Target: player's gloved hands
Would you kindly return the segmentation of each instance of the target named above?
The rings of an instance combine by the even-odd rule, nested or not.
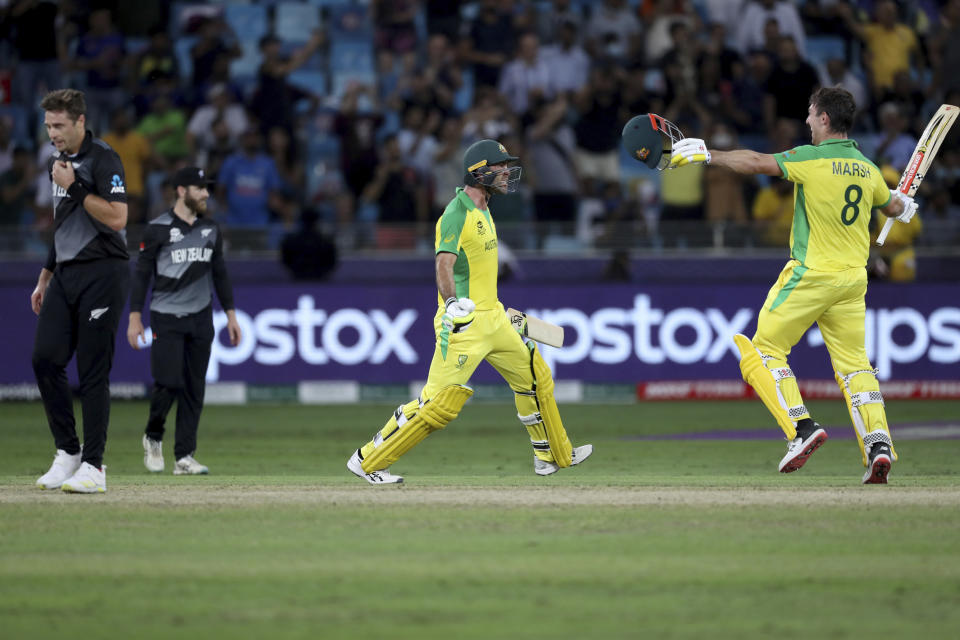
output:
[[[898,199],[903,203],[903,212],[896,217],[897,220],[903,223],[909,223],[917,212],[918,205],[913,198],[897,190],[891,190],[891,197]]]
[[[696,138],[685,138],[678,141],[673,144],[669,167],[674,168],[694,164],[708,164],[711,160],[711,155],[707,148],[704,140]]]
[[[475,316],[474,312],[476,307],[475,303],[469,298],[458,298],[451,297],[446,302],[446,310],[441,319],[442,324],[446,329],[455,333],[464,331],[473,321]]]

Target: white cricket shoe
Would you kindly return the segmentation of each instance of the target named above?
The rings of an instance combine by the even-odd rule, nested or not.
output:
[[[63,482],[75,474],[81,465],[82,451],[74,455],[70,455],[63,450],[57,449],[54,460],[49,470],[35,482],[40,489],[55,489],[60,488]]]
[[[535,454],[534,459],[534,470],[537,475],[545,476],[550,475],[558,471],[560,467],[554,463],[541,460]],[[593,444],[588,444],[574,448],[572,452],[572,457],[571,466],[579,464],[588,458],[593,452]]]
[[[353,453],[347,463],[347,469],[357,476],[374,485],[393,484],[403,483],[403,477],[398,475],[392,474],[386,469],[366,473],[363,469],[359,453],[359,449]]]
[[[102,493],[106,492],[105,472],[106,466],[104,465],[99,468],[95,467],[88,463],[83,462],[80,467],[73,476],[63,482],[61,488],[64,492],[77,493]]]
[[[146,468],[151,472],[158,473],[164,470],[165,465],[162,453],[162,441],[154,440],[144,434],[142,441],[144,452],[144,463]]]
[[[208,474],[209,470],[207,466],[201,464],[192,457],[192,455],[187,455],[177,460],[174,467],[173,472],[174,475],[201,475]]]
[[[789,473],[797,470],[801,468],[816,449],[818,449],[828,438],[826,431],[815,424],[814,430],[807,435],[798,435],[788,443],[787,452],[779,464],[779,471],[782,473]]]

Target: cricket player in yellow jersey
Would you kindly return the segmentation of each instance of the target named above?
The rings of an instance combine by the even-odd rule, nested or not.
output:
[[[435,256],[438,309],[434,319],[436,344],[427,382],[417,398],[399,407],[372,440],[354,452],[346,465],[351,472],[373,484],[402,483],[403,478],[390,472],[388,467],[432,432],[443,428],[457,416],[473,392],[466,384],[481,361],[486,360],[502,375],[514,392],[519,421],[527,428],[533,448],[535,474],[546,475],[582,462],[592,454],[592,444],[573,448],[564,428],[553,396],[554,380],[534,341],[525,341],[512,326],[497,295],[498,253],[496,228],[488,206],[490,195],[515,191],[522,168],[512,165],[518,158],[510,155],[502,144],[490,139],[473,143],[464,154],[465,187],[459,188],[436,225]]]
[[[860,152],[856,142],[848,138],[855,110],[852,94],[840,88],[821,88],[811,96],[806,122],[812,132],[812,143],[770,156],[747,150],[709,151],[702,139],[684,139],[674,144],[670,161],[675,167],[693,163],[711,163],[745,174],[764,174],[794,181],[794,216],[791,234],[791,258],[770,290],[759,315],[757,330],[752,340],[740,334],[734,338],[741,355],[741,373],[779,423],[789,443],[778,470],[785,473],[800,469],[812,453],[828,439],[825,430],[814,422],[804,404],[794,375],[787,362],[787,355],[814,321],[818,324],[830,355],[836,380],[846,400],[867,469],[862,480],[864,484],[886,483],[892,463],[897,459],[890,435],[876,373],[867,358],[865,347],[865,298],[872,208],[907,223],[918,206],[904,194],[888,189],[879,169]]]

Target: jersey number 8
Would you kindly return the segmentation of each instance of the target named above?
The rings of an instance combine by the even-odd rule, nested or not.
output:
[[[846,203],[841,210],[841,221],[848,226],[853,224],[856,220],[859,214],[859,206],[862,196],[862,190],[860,186],[853,184],[846,189],[844,196]],[[852,215],[848,215],[848,209],[852,209]],[[855,199],[851,199],[851,194],[855,194]]]

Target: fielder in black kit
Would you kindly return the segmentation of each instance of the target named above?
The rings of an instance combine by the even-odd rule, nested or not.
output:
[[[148,421],[143,439],[145,465],[150,472],[163,472],[162,441],[166,417],[174,401],[178,401],[174,447],[174,475],[208,474],[208,468],[194,459],[199,421],[205,389],[205,377],[215,336],[212,315],[212,289],[216,290],[217,297],[228,318],[227,328],[232,345],[239,344],[241,331],[236,318],[232,290],[223,258],[221,231],[216,222],[206,217],[209,184],[201,168],[187,167],[176,172],[173,183],[178,196],[173,208],[157,217],[147,225],[141,245],[132,288],[127,338],[133,348],[138,349],[145,340],[142,312],[150,279],[154,279],[150,311],[152,340],[151,369],[154,380]]]
[[[52,466],[36,483],[39,487],[77,493],[104,493],[106,489],[103,461],[110,410],[109,381],[116,333],[129,287],[129,256],[126,246],[127,209],[124,171],[119,157],[111,147],[85,129],[85,95],[78,90],[64,89],[48,93],[41,102],[47,134],[58,153],[49,161],[54,205],[54,242],[30,300],[38,319],[32,364],[57,451]],[[78,439],[66,366],[76,352],[83,425],[83,447]]]

